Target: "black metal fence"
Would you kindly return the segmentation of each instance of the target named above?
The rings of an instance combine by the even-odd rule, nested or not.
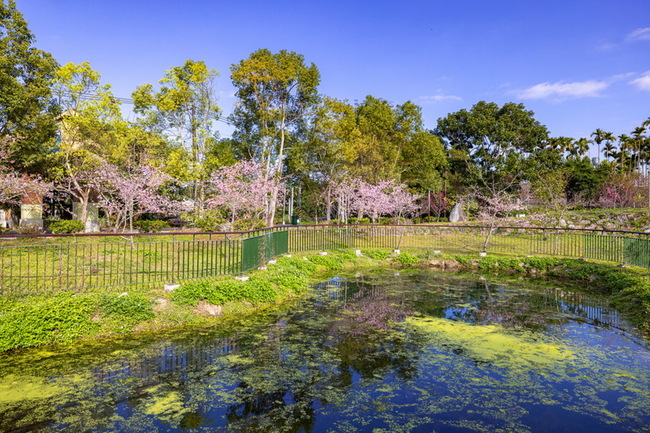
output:
[[[547,228],[420,225],[388,226],[360,225],[315,225],[311,226],[283,226],[248,232],[214,233],[102,234],[62,235],[0,235],[0,295],[24,294],[63,290],[84,290],[94,288],[117,288],[130,285],[160,284],[240,273],[258,266],[274,256],[288,252],[301,252],[340,249],[366,249],[375,248],[437,250],[443,253],[477,253],[484,251],[497,254],[557,256],[601,260],[650,268],[650,234],[636,232]]]

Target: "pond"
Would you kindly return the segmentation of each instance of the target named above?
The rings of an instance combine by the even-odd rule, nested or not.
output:
[[[306,298],[206,329],[188,329],[110,341],[16,352],[0,356],[0,431],[7,432],[528,432],[648,432],[650,424],[650,344],[615,311],[607,307],[607,300],[571,290],[498,283],[422,271],[399,274],[386,271],[363,274],[341,274],[316,286]]]

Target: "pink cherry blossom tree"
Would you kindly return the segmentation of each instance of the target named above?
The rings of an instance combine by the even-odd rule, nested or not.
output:
[[[52,188],[52,183],[44,182],[40,177],[23,174],[16,171],[10,166],[11,162],[9,155],[9,146],[13,143],[14,139],[8,135],[0,139],[0,204],[18,204],[25,195],[33,197],[42,197],[48,194]]]
[[[378,217],[383,214],[388,214],[392,213],[394,209],[388,195],[383,191],[392,185],[392,181],[381,181],[375,185],[359,180],[358,187],[358,195],[357,199],[353,204],[353,208],[357,213],[358,221],[365,215],[368,215],[372,222],[375,223]]]
[[[413,213],[418,209],[417,200],[421,197],[410,192],[404,184],[395,184],[393,181],[393,184],[387,187],[383,192],[388,195],[388,201],[392,210],[393,215],[401,218]]]
[[[381,181],[374,185],[359,180],[358,191],[358,196],[353,208],[357,211],[359,219],[368,214],[374,224],[381,215],[391,215],[402,217],[418,209],[416,205],[417,196],[409,192],[405,185],[401,184],[397,184],[393,179],[386,181]]]
[[[475,197],[480,205],[478,214],[478,218],[487,223],[488,228],[485,240],[483,246],[483,252],[487,251],[488,244],[491,237],[497,227],[499,219],[508,216],[509,213],[523,208],[515,195],[504,190],[494,192],[490,195],[486,195],[479,192],[475,193]]]
[[[331,182],[328,188],[329,189],[328,193],[334,200],[337,205],[338,211],[338,219],[342,224],[347,224],[350,216],[353,210],[354,204],[358,197],[358,186],[361,181],[359,179],[343,178]]]
[[[266,219],[273,213],[271,207],[275,205],[274,196],[277,192],[281,198],[284,188],[277,176],[266,176],[263,165],[254,161],[241,161],[231,166],[223,166],[213,173],[208,183],[209,194],[206,203],[210,208],[223,207],[227,209],[232,222],[243,214],[247,214]]]
[[[133,229],[133,223],[137,216],[147,213],[159,213],[167,215],[172,215],[189,210],[189,205],[183,202],[171,199],[162,192],[163,186],[172,178],[154,167],[145,165],[134,168],[130,171],[124,171],[111,164],[105,163],[96,171],[95,188],[99,193],[100,205],[108,215],[115,217],[115,229]]]
[[[357,178],[339,180],[333,186],[333,195],[336,199],[339,209],[339,219],[345,224],[352,213],[356,213],[358,221],[367,214],[374,224],[381,215],[393,215],[401,217],[417,209],[416,201],[418,197],[408,191],[405,185],[397,183],[393,180],[381,181],[376,184],[372,184]]]

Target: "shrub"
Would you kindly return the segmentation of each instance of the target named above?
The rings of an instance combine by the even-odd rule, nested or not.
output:
[[[168,222],[160,220],[139,220],[134,223],[134,227],[145,233],[151,233],[160,232],[164,228],[168,228],[169,226]]]
[[[113,316],[128,323],[133,324],[138,323],[152,318],[156,315],[153,310],[151,302],[144,296],[135,294],[122,295],[118,296],[104,294],[100,300],[99,305],[105,316]]]
[[[233,231],[246,231],[259,229],[265,227],[265,222],[258,218],[241,218],[243,219],[236,220],[233,224]]]
[[[268,276],[268,280],[281,288],[285,288],[297,293],[307,290],[310,286],[307,279],[307,276],[302,271],[295,269],[285,269],[274,272]]]
[[[81,337],[92,333],[99,326],[90,319],[96,307],[96,300],[89,296],[75,295],[67,292],[55,294],[51,297],[29,304],[14,305],[15,310],[4,313],[0,322],[0,352],[14,348],[23,347],[32,347],[54,343],[67,343]]]
[[[382,261],[387,259],[390,255],[390,251],[386,250],[381,250],[377,249],[375,250],[362,250],[362,254],[374,260],[378,260]]]
[[[204,281],[200,281],[196,282],[192,282],[183,284],[174,291],[171,296],[171,299],[176,302],[183,305],[196,305],[201,300],[213,299],[214,287],[212,283]]]
[[[395,261],[401,263],[401,264],[406,266],[415,264],[420,262],[420,259],[414,255],[407,253],[400,253],[395,259]]]
[[[410,222],[407,218],[401,217],[393,217],[388,220],[388,224],[393,225],[401,225],[410,224]]]
[[[304,276],[310,275],[316,272],[317,266],[312,262],[292,257],[281,257],[277,260],[278,266],[284,269],[292,269]]]
[[[42,228],[35,224],[25,224],[27,225],[22,225],[17,228],[16,229],[17,232],[21,234],[42,234],[43,232]]]
[[[222,226],[226,223],[226,219],[217,214],[213,212],[206,212],[203,216],[199,217],[194,216],[192,220],[195,227],[204,231],[214,232],[215,231],[220,231]]]
[[[321,266],[328,270],[338,270],[342,269],[342,260],[339,258],[331,256],[324,256],[318,255],[316,256],[308,256],[308,260],[313,263],[317,265]]]
[[[56,234],[63,233],[77,233],[82,232],[85,228],[84,222],[77,220],[59,220],[57,221],[52,221],[49,226],[51,232]]]
[[[268,303],[276,301],[278,297],[277,293],[271,282],[261,277],[251,277],[249,280],[242,284],[242,298],[250,302],[254,305],[258,305],[264,303]]]
[[[354,219],[354,222],[358,224],[370,224],[371,222],[369,218],[362,218],[360,219]]]
[[[353,250],[347,249],[343,249],[341,250],[337,250],[332,253],[335,256],[343,261],[350,262],[356,262],[357,258],[356,254]]]
[[[196,305],[200,300],[204,300],[210,304],[221,305],[231,301],[246,300],[256,305],[266,302],[274,302],[277,298],[277,294],[271,282],[257,277],[253,277],[248,281],[243,283],[238,281],[228,280],[216,282],[209,282],[205,281],[188,283],[184,284],[173,292],[172,296],[172,300],[180,304],[187,305]]]

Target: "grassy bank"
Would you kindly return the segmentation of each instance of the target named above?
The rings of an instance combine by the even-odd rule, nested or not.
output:
[[[246,274],[247,280],[241,281],[232,276],[191,281],[172,291],[167,291],[159,286],[134,286],[121,293],[105,293],[99,290],[77,293],[69,291],[0,298],[0,352],[18,348],[35,347],[50,344],[65,344],[80,339],[95,339],[133,332],[163,329],[183,325],[197,325],[215,323],[223,317],[294,298],[307,290],[318,275],[326,271],[355,267],[378,266],[382,260],[376,260],[367,256],[359,257],[352,251],[332,251],[326,255],[312,254],[295,257],[280,257],[265,270],[256,270]]]
[[[185,325],[199,325],[214,324],[236,314],[298,297],[310,287],[324,272],[363,267],[394,266],[416,266],[447,271],[466,271],[512,278],[524,278],[582,287],[583,289],[611,295],[613,305],[644,331],[650,333],[650,278],[647,271],[634,268],[623,268],[608,264],[544,257],[530,257],[518,258],[499,256],[478,257],[465,255],[401,254],[396,256],[388,250],[363,250],[363,256],[359,257],[351,250],[330,251],[327,255],[308,254],[292,257],[280,257],[266,269],[247,273],[247,281],[241,281],[232,276],[188,282],[172,291],[166,291],[159,287],[137,286],[123,293],[110,294],[97,291],[80,293],[64,292],[8,298],[0,298],[0,351],[58,343],[69,343],[79,339],[95,339],[134,332],[165,329]]]

